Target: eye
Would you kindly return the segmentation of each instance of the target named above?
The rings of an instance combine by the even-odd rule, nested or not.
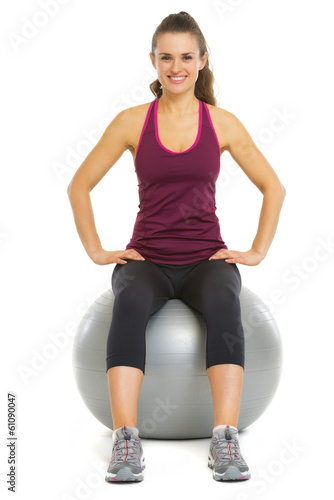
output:
[[[161,59],[164,60],[170,59],[170,57],[168,56],[162,56]],[[192,58],[192,56],[187,55],[189,56],[184,56],[186,60],[191,60]]]

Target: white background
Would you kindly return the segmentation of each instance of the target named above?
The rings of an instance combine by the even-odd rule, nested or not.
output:
[[[1,5],[1,137],[2,141],[0,237],[1,281],[1,489],[6,492],[7,454],[7,391],[17,394],[17,497],[38,499],[111,498],[118,493],[125,499],[139,493],[149,498],[167,498],[179,491],[197,498],[254,499],[280,499],[286,497],[312,498],[330,489],[332,462],[332,411],[330,407],[333,355],[332,284],[334,256],[333,199],[333,11],[331,1],[248,0],[141,2],[130,0],[123,2],[76,0],[57,2],[22,0]],[[144,482],[135,484],[113,485],[104,482],[104,474],[111,456],[111,431],[95,419],[83,403],[74,382],[71,362],[73,331],[86,307],[109,286],[114,265],[97,266],[88,258],[77,234],[66,189],[74,173],[119,110],[155,99],[148,86],[156,77],[149,58],[152,33],[165,16],[185,9],[197,20],[209,45],[220,105],[240,118],[278,175],[287,191],[276,236],[265,260],[257,267],[238,265],[244,283],[270,305],[280,330],[284,347],[284,369],[276,396],[267,411],[240,436],[241,450],[253,474],[251,481],[227,484],[214,481],[207,463],[209,439],[178,441],[142,440],[147,463]],[[106,250],[124,249],[131,236],[138,207],[137,183],[131,154],[127,151],[91,194],[98,233]],[[224,152],[217,188],[217,209],[222,236],[231,250],[249,250],[255,235],[263,196],[238,167],[236,175],[230,175],[231,157]],[[269,129],[277,112],[286,116],[279,132]],[[58,5],[58,10],[41,18],[42,4]],[[51,337],[61,332],[66,345],[57,349]],[[271,301],[273,290],[281,290],[281,304]],[[35,357],[45,357],[38,370],[32,369]],[[294,454],[285,451],[288,443],[296,449]]]

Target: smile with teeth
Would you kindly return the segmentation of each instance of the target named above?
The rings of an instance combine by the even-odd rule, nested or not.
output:
[[[169,77],[172,81],[179,82],[180,82],[186,79],[186,76],[181,76],[177,77],[169,76]]]

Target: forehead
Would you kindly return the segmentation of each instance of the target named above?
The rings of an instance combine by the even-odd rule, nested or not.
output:
[[[191,52],[199,52],[199,49],[196,36],[189,33],[169,33],[160,34],[157,40],[157,54],[162,52],[172,54],[181,54]]]

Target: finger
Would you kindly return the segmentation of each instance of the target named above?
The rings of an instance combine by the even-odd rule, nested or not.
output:
[[[223,259],[230,258],[234,258],[235,256],[234,254],[228,251],[224,252],[218,254],[220,258],[225,258]]]
[[[234,257],[229,254],[227,255],[225,254],[220,253],[215,255],[209,260],[214,259],[223,259],[232,258]]]
[[[219,255],[223,258],[232,258],[234,257],[232,253],[231,255],[230,251],[229,253],[224,253]]]
[[[144,258],[137,252],[132,253],[133,257],[131,258],[138,260],[144,260]]]

